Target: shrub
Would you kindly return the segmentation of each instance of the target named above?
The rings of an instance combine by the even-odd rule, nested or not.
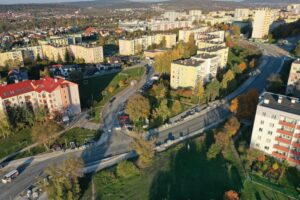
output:
[[[122,161],[124,162],[119,163],[116,169],[117,176],[122,178],[126,178],[138,175],[139,174],[139,170],[137,168],[132,162],[126,161]]]

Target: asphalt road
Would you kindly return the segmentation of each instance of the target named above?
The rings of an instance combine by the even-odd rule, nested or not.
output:
[[[220,121],[225,118],[229,117],[231,113],[228,106],[229,101],[221,104],[215,107],[208,108],[202,111],[200,115],[195,118],[191,117],[183,122],[176,124],[168,128],[162,130],[160,129],[150,131],[150,135],[155,135],[157,138],[157,145],[165,142],[169,139],[177,139],[181,136],[201,129],[210,124],[214,122]],[[267,80],[270,74],[279,72],[284,56],[288,56],[288,53],[277,47],[273,45],[265,44],[260,44],[259,46],[263,51],[263,55],[262,59],[265,60],[263,69],[260,74],[256,76],[254,81],[250,84],[233,93],[232,97],[235,97],[252,89],[257,89],[260,94],[265,90],[267,84]]]
[[[96,146],[82,152],[74,152],[74,154],[82,157],[87,165],[103,158],[122,153],[128,152],[129,148],[130,138],[113,130],[113,128],[117,123],[117,118],[116,120],[117,113],[130,96],[134,94],[150,77],[151,72],[148,76],[144,76],[141,82],[134,86],[131,86],[127,88],[122,92],[116,96],[116,100],[105,108],[103,112],[103,127],[106,131],[105,136],[105,144],[100,146]],[[202,128],[221,119],[227,118],[230,114],[227,103],[225,103],[218,106],[202,111],[203,113],[197,117],[163,130],[158,132],[158,141],[163,142],[169,137],[179,137],[181,133],[186,134]],[[31,164],[22,167],[21,173],[12,183],[6,184],[0,183],[0,199],[12,199],[25,189],[35,182],[37,178],[47,166],[55,163],[59,163],[67,158],[67,155],[63,155],[45,161]],[[255,81],[246,88],[245,91],[255,88],[262,92],[266,85],[268,76],[272,73],[277,72],[282,59],[280,54],[275,47],[267,45],[261,45],[265,50],[266,67],[258,76]],[[112,130],[111,133],[107,130]]]
[[[106,130],[103,136],[104,144],[95,146],[85,150],[64,155],[63,155],[40,162],[25,164],[18,167],[20,174],[12,183],[4,184],[0,181],[0,200],[8,200],[13,199],[17,196],[23,191],[37,181],[39,177],[42,173],[45,168],[53,164],[62,162],[62,161],[67,159],[70,156],[74,155],[82,157],[84,161],[86,166],[99,162],[100,165],[101,159],[115,155],[117,155],[128,152],[130,151],[129,146],[131,139],[127,136],[119,132],[114,130],[113,128],[118,125],[117,117],[117,113],[128,99],[131,96],[136,93],[139,88],[148,80],[149,80],[153,73],[153,68],[148,75],[143,76],[140,82],[133,86],[129,86],[121,92],[116,95],[116,100],[112,103],[107,105],[104,109],[102,114],[104,119],[103,124],[104,131]],[[141,63],[142,66],[146,63]]]

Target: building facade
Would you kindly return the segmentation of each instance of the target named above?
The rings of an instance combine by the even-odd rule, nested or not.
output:
[[[144,50],[147,50],[151,45],[156,44],[160,44],[165,38],[165,42],[166,48],[171,48],[176,45],[176,34],[155,34],[157,35],[143,36],[139,38],[129,39],[120,39],[119,42],[119,51],[120,55],[134,55],[140,53]]]
[[[256,10],[254,14],[253,25],[252,38],[258,39],[262,39],[269,34],[270,27],[272,23],[272,17],[273,19],[272,10],[268,8],[263,8],[265,9]]]
[[[69,116],[75,115],[81,112],[80,100],[79,96],[78,85],[62,78],[53,78],[47,77],[39,80],[28,80],[7,85],[0,85],[0,112],[6,113],[6,109],[8,106],[12,107],[19,106],[34,110],[37,108],[43,108],[48,111],[51,116],[56,112],[62,113]]]
[[[293,62],[291,68],[287,85],[286,92],[287,95],[293,95],[299,98],[300,96],[300,60],[297,60]]]
[[[219,68],[221,69],[225,67],[226,67],[228,59],[229,48],[224,46],[213,46],[213,47],[198,49],[197,54],[202,54],[204,53],[212,55],[217,55],[219,58]]]
[[[264,93],[261,98],[257,108],[254,125],[252,133],[251,142],[250,146],[263,152],[268,155],[272,156],[280,160],[284,160],[288,161],[291,165],[300,165],[300,104],[299,99],[289,97],[270,93]]]
[[[23,66],[24,62],[23,64],[23,56],[22,51],[18,50],[16,51],[12,51],[8,52],[0,53],[0,66],[4,66],[3,67],[10,63],[10,62],[18,64],[19,66]]]
[[[178,60],[171,63],[171,81],[170,79],[171,88],[175,89],[182,88],[194,88],[196,85],[200,77],[201,68],[204,62],[193,59],[185,59],[181,60]]]

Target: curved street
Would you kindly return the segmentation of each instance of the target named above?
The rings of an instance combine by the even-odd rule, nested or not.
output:
[[[147,75],[143,76],[142,80],[137,84],[133,86],[130,86],[115,96],[116,98],[114,102],[107,104],[103,110],[102,116],[104,120],[103,125],[105,132],[102,136],[99,143],[89,149],[82,151],[77,151],[62,155],[39,162],[34,162],[34,158],[27,158],[29,159],[25,164],[21,165],[22,169],[20,176],[15,179],[12,183],[8,184],[0,183],[0,199],[13,199],[25,189],[34,183],[39,177],[46,167],[54,163],[58,163],[66,159],[71,155],[81,156],[84,160],[87,167],[91,163],[101,163],[101,159],[120,154],[125,153],[130,151],[129,144],[131,140],[129,137],[113,129],[118,124],[117,121],[116,116],[118,112],[130,96],[134,94],[151,76],[152,72]],[[158,141],[163,143],[168,138],[170,134],[176,138],[203,128],[210,124],[226,118],[230,115],[228,108],[229,98],[226,102],[211,107],[204,110],[199,114],[173,126],[166,128],[160,128],[151,132],[158,136]],[[243,85],[230,96],[234,97],[255,87],[259,92],[263,91],[267,83],[268,76],[272,73],[278,73],[283,62],[283,56],[287,56],[288,54],[283,55],[282,51],[273,45],[261,44],[263,45],[259,45],[264,51],[262,59],[261,73],[256,76],[250,84]],[[9,169],[9,164],[5,167]]]

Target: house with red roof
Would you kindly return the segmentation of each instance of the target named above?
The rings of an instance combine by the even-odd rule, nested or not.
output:
[[[48,77],[38,80],[26,80],[21,82],[17,82],[13,84],[5,85],[0,85],[0,111],[5,113],[8,106],[12,107],[16,106],[20,106],[31,109],[35,110],[37,108],[44,108],[52,115],[57,112],[62,113],[65,115],[71,116],[79,114],[81,111],[80,100],[79,96],[78,85],[72,82],[68,81],[63,78],[59,77],[53,78]]]

